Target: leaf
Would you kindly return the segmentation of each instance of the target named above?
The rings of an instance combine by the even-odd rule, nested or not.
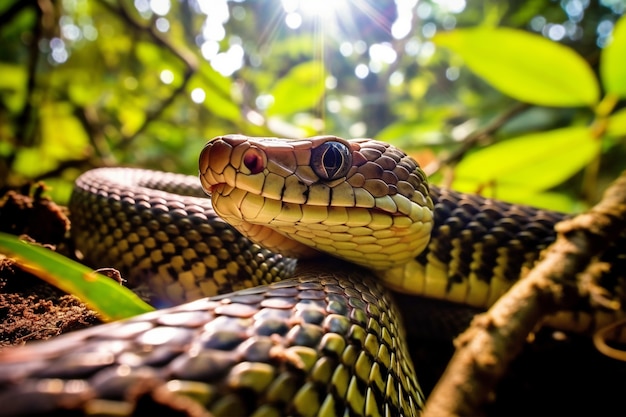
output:
[[[234,122],[239,122],[242,118],[240,109],[236,101],[232,96],[232,80],[223,76],[212,68],[208,63],[201,63],[199,73],[191,79],[186,89],[190,92],[195,88],[202,88],[206,94],[206,98],[202,104],[211,113],[226,120]]]
[[[0,96],[5,105],[13,112],[16,113],[24,106],[26,98],[26,89],[23,87],[26,85],[27,73],[24,66],[13,65],[4,63],[0,63],[0,73],[3,75],[0,78]]]
[[[203,104],[211,113],[224,119],[236,122],[241,121],[241,111],[238,105],[231,99],[229,99],[212,90],[208,90],[206,93],[206,98]]]
[[[499,187],[495,191],[497,199],[513,203],[529,205],[534,207],[558,211],[564,213],[581,212],[586,208],[582,203],[571,196],[562,192],[545,191],[539,192],[519,187]]]
[[[134,106],[128,105],[126,106],[121,106],[118,110],[118,116],[120,123],[120,130],[125,136],[131,137],[142,126],[146,119],[146,113],[144,109]]]
[[[498,189],[504,188],[520,187],[529,191],[542,191],[558,185],[582,169],[596,157],[599,151],[600,142],[595,140],[589,128],[582,126],[576,126],[525,135],[496,144],[471,154],[462,160],[456,168],[453,187],[460,191],[475,192],[493,184]]]
[[[207,88],[214,90],[225,97],[231,97],[232,81],[231,79],[222,75],[218,72],[206,61],[201,61],[199,65],[198,77],[202,80],[202,84]]]
[[[436,121],[430,122],[425,122],[399,121],[389,125],[376,134],[376,139],[391,142],[404,148],[420,146],[435,146],[445,144],[446,137],[442,132],[442,124]]]
[[[117,283],[112,279],[96,273],[90,269],[82,265],[45,248],[25,242],[12,235],[0,233],[0,250],[7,255],[14,257],[18,266],[68,293],[76,296],[102,315],[107,320],[112,321],[131,317],[154,310],[131,291]]]
[[[606,132],[607,136],[619,137],[626,136],[626,108],[624,108],[616,112],[608,117],[608,124]]]
[[[612,39],[602,52],[600,58],[600,74],[602,81],[607,93],[614,94],[622,98],[626,98],[626,16],[622,16],[617,22],[613,28]]]
[[[39,110],[41,121],[41,131],[43,139],[41,148],[46,154],[59,160],[70,160],[82,156],[89,145],[89,138],[83,125],[74,113],[73,106],[68,102],[52,102],[41,106]]]
[[[523,189],[508,188],[499,193],[499,197],[505,200],[522,204],[530,205],[534,207],[548,209],[565,213],[580,212],[586,208],[580,201],[567,194],[559,192],[554,192],[546,191],[542,192],[525,194]]]
[[[283,77],[275,84],[273,89],[270,93],[274,99],[274,103],[268,110],[267,115],[289,115],[304,110],[314,108],[322,97],[325,91],[325,70],[323,64],[319,61],[310,61],[298,65],[294,67]]]
[[[26,69],[22,66],[14,65],[0,62],[0,71],[3,75],[3,77],[0,77],[0,90],[15,90],[21,86],[25,82],[27,78],[27,74]]]
[[[84,156],[89,149],[89,138],[78,118],[72,113],[73,109],[70,103],[64,102],[49,102],[41,105],[38,109],[40,120],[41,143],[39,147],[23,148],[17,153],[13,169],[21,174],[32,178],[55,168],[63,161],[78,159]]]
[[[598,82],[591,68],[585,60],[571,49],[563,45],[524,31],[506,28],[478,28],[474,29],[461,29],[436,35],[434,39],[436,44],[450,49],[461,56],[469,68],[500,91],[518,100],[538,105],[559,107],[592,106],[598,102],[599,96]]]

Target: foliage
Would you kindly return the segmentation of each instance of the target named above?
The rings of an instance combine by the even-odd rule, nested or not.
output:
[[[599,84],[592,69],[584,59],[569,48],[538,36],[512,29],[498,28],[458,30],[437,36],[434,42],[451,49],[463,57],[468,66],[500,91],[522,101],[537,105],[564,107],[589,106],[596,116],[588,126],[575,126],[522,135],[494,145],[466,157],[457,165],[455,188],[469,191],[497,183],[503,190],[501,194],[505,199],[522,200],[535,193],[555,187],[599,158],[603,141],[608,142],[608,136],[626,136],[626,124],[621,124],[622,112],[611,115],[619,99],[626,98],[626,74],[620,64],[626,54],[626,18],[621,18],[615,27],[613,39],[602,52],[600,58],[600,72],[606,94],[601,102]],[[613,125],[612,131],[606,128]]]
[[[434,40],[436,44],[450,48],[463,57],[465,64],[499,90],[517,100],[543,106],[568,107],[588,105],[595,105],[599,95],[599,87],[592,69],[583,58],[569,48],[539,36],[513,29],[503,28],[479,28],[459,30],[437,35]]]
[[[101,275],[86,267],[48,249],[40,246],[22,241],[11,235],[0,233],[0,251],[12,257],[20,268],[33,274],[68,293],[76,296],[100,314],[104,320],[113,321],[131,317],[155,310],[151,306],[144,302],[130,290],[114,282],[111,278]]]
[[[68,0],[10,1],[0,5],[0,177],[6,186],[45,178],[58,201],[67,200],[73,179],[82,171],[100,165],[130,165],[189,173],[197,172],[197,156],[206,139],[227,133],[297,137],[326,133],[348,137],[369,136],[391,141],[412,152],[433,175],[433,181],[502,198],[571,211],[596,200],[603,184],[624,168],[626,113],[624,107],[626,86],[624,1],[582,2],[578,0],[517,2],[470,2],[447,0],[361,0],[322,2],[227,0]]]

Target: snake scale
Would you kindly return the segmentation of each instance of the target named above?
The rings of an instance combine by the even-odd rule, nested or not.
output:
[[[150,286],[154,304],[166,308],[127,320],[75,332],[46,342],[0,351],[0,415],[40,415],[71,410],[79,414],[120,416],[156,413],[143,399],[194,415],[313,416],[417,416],[425,403],[406,344],[402,318],[389,290],[485,308],[491,304],[538,259],[541,250],[554,241],[554,226],[564,215],[433,187],[415,161],[393,146],[370,139],[345,140],[332,135],[296,140],[229,135],[210,140],[200,154],[200,185],[195,177],[126,168],[107,168],[88,171],[77,180],[70,204],[73,237],[86,262],[95,267],[114,266],[134,285]],[[574,327],[588,328],[596,319],[579,312],[564,316]],[[333,255],[295,272],[295,258],[314,259],[323,253]],[[623,278],[609,270],[605,285],[612,289],[623,286]],[[624,258],[618,248],[611,256]]]

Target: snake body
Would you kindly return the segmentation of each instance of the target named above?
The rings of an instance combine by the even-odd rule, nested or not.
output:
[[[212,193],[213,208],[193,177],[122,168],[93,170],[78,178],[70,206],[75,243],[91,265],[116,267],[135,284],[150,285],[157,305],[193,300],[214,292],[237,292],[197,300],[124,321],[73,333],[42,344],[0,352],[0,415],[42,414],[62,409],[79,410],[88,414],[132,415],[142,413],[143,398],[183,410],[206,410],[212,415],[350,415],[418,415],[424,401],[404,339],[400,316],[387,289],[373,279],[373,274],[395,290],[486,308],[538,259],[540,251],[554,240],[554,224],[565,217],[561,214],[504,203],[429,186],[421,169],[410,157],[386,143],[365,139],[349,141],[330,136],[294,141],[233,135],[214,139],[201,151],[200,178],[205,191]],[[288,279],[295,261],[273,252],[305,258],[324,252],[368,268],[322,265]]]

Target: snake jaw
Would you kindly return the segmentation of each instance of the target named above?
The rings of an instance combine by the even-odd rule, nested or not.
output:
[[[320,255],[319,251],[271,228],[262,225],[245,222],[241,222],[235,227],[251,240],[262,245],[270,250],[279,252],[286,256],[302,259],[314,258]]]

